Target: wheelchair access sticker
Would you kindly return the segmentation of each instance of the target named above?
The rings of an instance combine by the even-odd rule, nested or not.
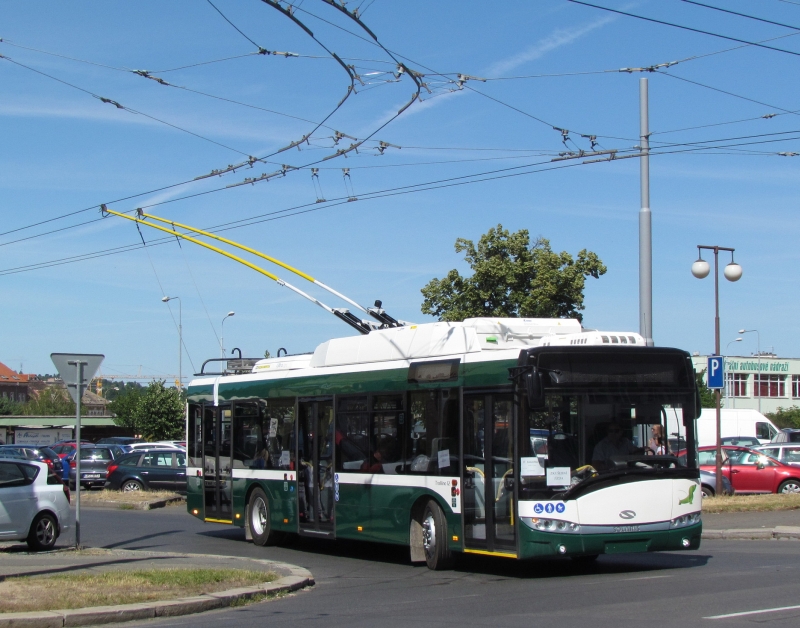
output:
[[[559,514],[564,512],[566,508],[564,502],[547,502],[544,504],[536,502],[533,507],[535,513],[540,514],[544,513],[551,514],[554,512],[560,513]]]

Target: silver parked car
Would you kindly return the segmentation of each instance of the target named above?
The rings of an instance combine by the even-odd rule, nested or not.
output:
[[[71,517],[69,503],[69,490],[58,475],[48,471],[48,465],[42,462],[12,458],[0,458],[0,541],[25,540],[33,551],[49,550],[53,548],[59,536],[70,528]]]
[[[774,442],[770,444],[752,448],[776,459],[785,464],[793,466],[800,466],[800,442],[782,442],[778,443]]]

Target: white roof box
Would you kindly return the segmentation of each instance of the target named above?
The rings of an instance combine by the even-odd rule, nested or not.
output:
[[[646,341],[640,334],[632,332],[585,331],[581,333],[565,335],[554,335],[543,338],[541,342],[542,346],[592,345],[623,345],[646,346]]]
[[[567,334],[580,334],[582,328],[580,322],[576,319],[513,318],[469,318],[464,321],[463,325],[473,327],[476,331],[482,350],[503,349],[524,346],[536,346],[541,344],[541,338]]]
[[[337,366],[341,365],[415,359],[477,352],[481,350],[476,335],[475,329],[462,323],[437,322],[428,324],[413,325],[374,331],[366,335],[329,340],[318,346],[314,353],[310,363],[310,367]]]
[[[280,357],[263,359],[258,361],[253,367],[252,372],[255,373],[269,372],[300,369],[308,367],[313,354],[303,354],[299,355],[285,356]]]

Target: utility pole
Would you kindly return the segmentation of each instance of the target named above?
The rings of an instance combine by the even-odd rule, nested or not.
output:
[[[640,187],[641,205],[639,215],[639,332],[645,338],[647,346],[653,346],[652,311],[652,240],[649,183],[649,135],[648,78],[641,78],[639,82],[640,128]]]

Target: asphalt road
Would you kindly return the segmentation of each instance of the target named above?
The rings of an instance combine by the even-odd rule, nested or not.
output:
[[[371,628],[419,626],[499,627],[572,626],[599,628],[627,626],[741,626],[765,623],[777,627],[800,626],[800,541],[705,541],[698,552],[605,556],[589,567],[582,567],[565,558],[525,563],[476,557],[463,558],[454,571],[436,572],[408,563],[408,549],[390,546],[344,542],[329,543],[300,539],[285,547],[259,548],[245,541],[242,529],[200,522],[178,507],[152,511],[117,511],[82,509],[82,540],[86,545],[130,549],[255,556],[288,562],[308,569],[316,576],[316,587],[275,601],[181,618],[146,622],[142,625],[207,627],[268,625],[272,628],[322,627],[327,628]],[[714,616],[787,607],[798,608],[710,620]]]

